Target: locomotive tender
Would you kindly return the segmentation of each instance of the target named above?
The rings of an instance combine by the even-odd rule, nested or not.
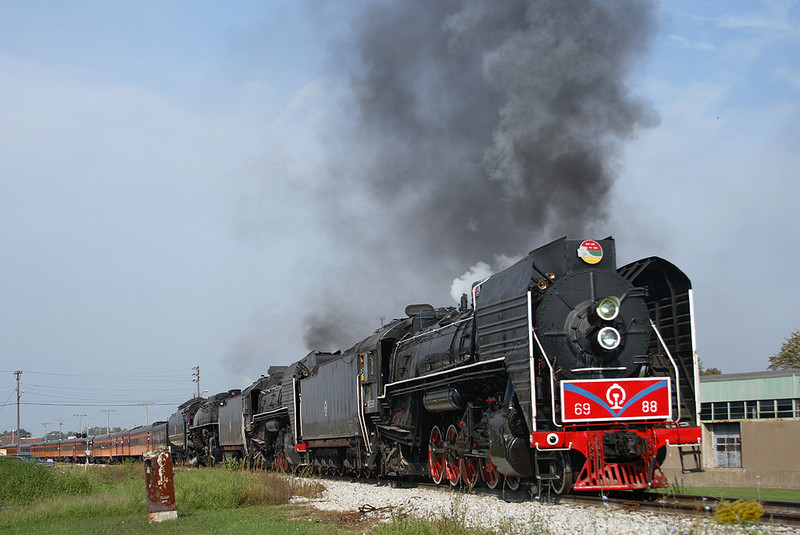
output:
[[[652,256],[617,269],[614,242],[610,237],[601,241],[560,239],[535,250],[508,269],[473,284],[471,296],[464,296],[459,307],[408,306],[405,318],[394,320],[343,352],[329,353],[314,351],[288,366],[273,367],[249,388],[186,401],[167,422],[169,446],[177,457],[207,463],[219,462],[227,453],[255,466],[273,466],[284,471],[304,466],[320,472],[395,477],[429,478],[438,483],[518,487],[521,483],[551,487],[554,492],[644,489],[668,485],[660,467],[668,446],[697,448],[700,442],[697,357],[695,351],[691,281],[671,263]]]

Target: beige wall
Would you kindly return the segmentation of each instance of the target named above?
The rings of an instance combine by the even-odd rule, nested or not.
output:
[[[665,474],[673,485],[690,486],[721,486],[744,487],[785,488],[800,489],[800,420],[751,420],[741,422],[742,454],[742,468],[714,468],[714,455],[710,432],[703,425],[703,472],[683,474],[681,471],[680,458],[675,448],[669,448],[668,456],[663,468]]]
[[[742,461],[743,467],[749,470],[780,471],[800,471],[800,420],[756,420],[756,421],[741,421],[742,449]]]

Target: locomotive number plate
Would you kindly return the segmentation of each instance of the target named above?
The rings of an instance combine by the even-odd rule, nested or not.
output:
[[[640,378],[609,380],[584,380],[562,381],[561,388],[562,418],[563,422],[608,421],[652,419],[670,420],[672,416],[671,389],[670,378]]]

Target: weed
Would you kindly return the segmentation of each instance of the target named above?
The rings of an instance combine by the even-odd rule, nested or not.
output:
[[[292,496],[295,496],[309,498],[316,498],[321,497],[326,488],[322,482],[317,479],[283,475],[272,473],[275,477],[282,477],[288,479],[290,483],[290,491]]]
[[[541,512],[539,504],[532,504],[533,506],[531,510],[529,523],[525,527],[530,535],[550,535],[553,533],[548,524],[549,524],[546,518]]]
[[[468,509],[462,494],[455,494],[450,503],[449,515],[432,518],[422,518],[414,516],[401,506],[392,512],[391,522],[387,524],[380,524],[375,531],[378,535],[487,535],[498,531],[476,527],[472,527],[467,524],[467,517]]]
[[[219,466],[223,469],[230,471],[234,471],[241,470],[243,466],[243,462],[235,456],[231,455],[225,455],[222,461]]]
[[[748,525],[758,521],[763,515],[763,507],[761,503],[757,501],[740,499],[732,502],[725,501],[721,501],[714,512],[714,520],[719,523],[724,524],[729,524]]]

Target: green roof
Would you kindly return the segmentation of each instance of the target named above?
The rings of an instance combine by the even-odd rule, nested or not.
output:
[[[752,400],[800,398],[800,369],[772,370],[756,372],[701,376],[700,394],[701,402]]]

